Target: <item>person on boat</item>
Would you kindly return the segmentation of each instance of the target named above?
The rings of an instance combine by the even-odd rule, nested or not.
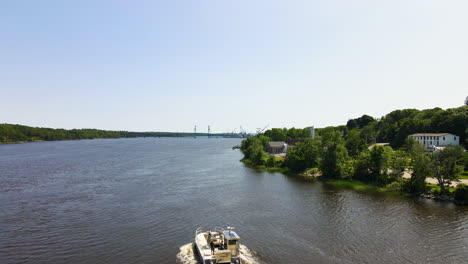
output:
[[[210,241],[211,253],[214,254],[214,250],[215,246],[213,240]]]

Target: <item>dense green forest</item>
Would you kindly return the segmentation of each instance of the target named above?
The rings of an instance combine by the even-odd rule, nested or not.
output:
[[[68,140],[105,138],[123,138],[146,137],[181,137],[194,136],[194,133],[155,132],[140,132],[118,131],[110,131],[94,129],[73,129],[69,130],[63,129],[41,128],[21,125],[5,124],[0,124],[0,143],[13,143],[18,142],[41,141]],[[202,133],[197,133],[196,136],[205,136],[208,134]]]
[[[356,119],[349,120],[346,125],[345,133],[350,130],[357,129],[361,132],[361,138],[366,139],[367,143],[380,142],[388,142],[393,147],[399,148],[403,145],[407,136],[416,133],[451,133],[460,136],[460,143],[466,147],[468,146],[467,142],[468,124],[468,106],[461,106],[461,107],[444,110],[440,108],[429,109],[425,110],[407,109],[394,111],[379,119],[375,119],[366,115]]]
[[[438,108],[423,110],[410,109],[396,110],[379,119],[366,115],[353,119],[348,120],[347,124],[335,127],[346,138],[350,132],[352,137],[359,137],[368,144],[377,143],[388,143],[395,148],[400,148],[408,136],[415,133],[449,133],[460,136],[460,143],[468,148],[467,133],[468,135],[468,106],[464,106],[445,110]],[[285,141],[289,139],[302,138],[308,137],[309,131],[307,128],[303,129],[283,129],[275,128],[265,132],[264,135],[275,141]],[[323,129],[316,129],[316,134],[319,138]]]
[[[388,190],[409,193],[428,193],[453,197],[459,202],[468,203],[468,187],[461,184],[455,191],[449,184],[468,173],[468,154],[462,146],[448,147],[439,152],[431,153],[424,150],[423,146],[407,136],[411,134],[424,132],[428,133],[445,132],[460,136],[462,145],[467,146],[468,119],[468,105],[462,107],[444,110],[439,108],[424,110],[407,109],[394,111],[379,119],[365,115],[359,118],[349,120],[346,125],[316,129],[316,139],[310,139],[309,134],[309,129],[285,129],[274,128],[244,140],[241,145],[241,150],[244,154],[244,161],[249,164],[281,169],[298,173],[306,173],[311,172],[318,175],[324,179],[343,180],[364,183]],[[268,141],[296,140],[295,144],[289,147],[287,154],[284,158],[266,154]],[[427,177],[434,177],[438,182],[437,186],[430,186],[425,181]],[[404,172],[411,172],[411,177],[407,179],[403,177]],[[391,145],[374,144],[383,142]]]

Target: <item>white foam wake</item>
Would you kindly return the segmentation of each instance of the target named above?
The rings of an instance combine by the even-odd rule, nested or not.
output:
[[[176,257],[176,263],[179,264],[199,264],[196,253],[195,248],[194,249],[195,245],[194,243],[189,243],[180,247],[180,250]],[[247,264],[259,264],[259,261],[257,259],[256,254],[255,252],[248,249],[245,245],[241,244],[240,248],[242,263]]]
[[[257,253],[247,248],[245,245],[241,244],[240,246],[240,250],[242,263],[249,264],[260,264],[260,263],[256,254]]]

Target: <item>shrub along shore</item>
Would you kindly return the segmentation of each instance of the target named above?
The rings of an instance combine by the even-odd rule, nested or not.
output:
[[[316,130],[316,139],[309,138],[309,129],[283,129],[273,128],[255,136],[244,139],[240,148],[244,155],[243,162],[252,167],[289,174],[293,173],[308,177],[315,177],[332,185],[362,191],[390,192],[405,195],[421,195],[425,197],[452,201],[458,204],[468,204],[468,186],[460,184],[454,189],[450,183],[468,174],[468,155],[463,146],[450,146],[436,153],[427,152],[424,147],[408,136],[413,133],[422,132],[444,132],[459,135],[463,145],[467,144],[465,131],[468,131],[468,105],[459,108],[444,110],[438,108],[420,111],[416,110],[397,110],[379,120],[366,116],[348,121],[347,126],[329,127]],[[285,157],[267,154],[267,146],[269,141],[287,141],[292,139],[295,144],[289,147]],[[425,183],[428,176],[437,179],[437,185]],[[389,145],[378,144],[380,138],[388,139]],[[405,171],[412,175],[409,179],[402,178]],[[437,122],[444,122],[443,126]],[[444,121],[440,117],[445,117]]]

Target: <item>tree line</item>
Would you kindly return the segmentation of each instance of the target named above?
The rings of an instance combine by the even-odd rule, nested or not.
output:
[[[322,128],[316,130],[316,139],[309,138],[309,129],[272,129],[242,141],[241,148],[245,159],[255,165],[263,165],[269,167],[285,168],[294,172],[301,172],[312,169],[321,173],[322,179],[347,179],[360,181],[392,190],[410,193],[438,192],[445,195],[450,195],[450,183],[455,180],[464,172],[468,172],[468,154],[462,146],[452,146],[434,154],[425,151],[424,147],[407,136],[419,132],[446,132],[458,135],[466,146],[466,134],[468,130],[468,106],[444,110],[437,108],[422,111],[411,109],[393,111],[379,120],[366,115],[359,118],[349,120],[347,124],[342,126]],[[272,155],[267,155],[267,145],[269,141],[284,141],[290,139],[301,139],[298,143],[290,147],[284,159]],[[468,187],[459,184],[458,193],[458,199],[464,199],[468,202]],[[426,177],[434,177],[438,183],[438,188],[433,189],[425,183]],[[407,179],[403,178],[404,171],[411,173],[411,177]],[[388,144],[374,144],[380,142],[390,143]]]
[[[47,128],[31,127],[22,125],[6,124],[0,124],[0,143],[28,142],[29,141],[42,141],[65,140],[85,139],[104,138],[116,138],[120,137],[120,133],[116,131],[109,131],[93,129],[70,129],[72,130]]]
[[[193,136],[195,135],[192,133],[162,132],[140,132],[118,131],[112,131],[93,129],[69,129],[71,130],[61,129],[43,128],[12,124],[0,124],[0,143],[11,143],[20,142],[41,141],[70,140],[105,138],[124,138],[147,137],[184,137]],[[198,133],[197,136],[204,136],[204,133]]]
[[[468,147],[467,135],[468,131],[468,106],[466,106],[444,110],[440,108],[436,108],[423,110],[410,109],[396,110],[379,119],[364,115],[359,118],[349,120],[346,125],[337,127],[346,134],[353,129],[358,129],[361,133],[361,138],[366,140],[366,143],[387,142],[394,148],[400,148],[409,134],[426,132],[429,133],[450,133],[460,137],[460,143],[466,147]]]

